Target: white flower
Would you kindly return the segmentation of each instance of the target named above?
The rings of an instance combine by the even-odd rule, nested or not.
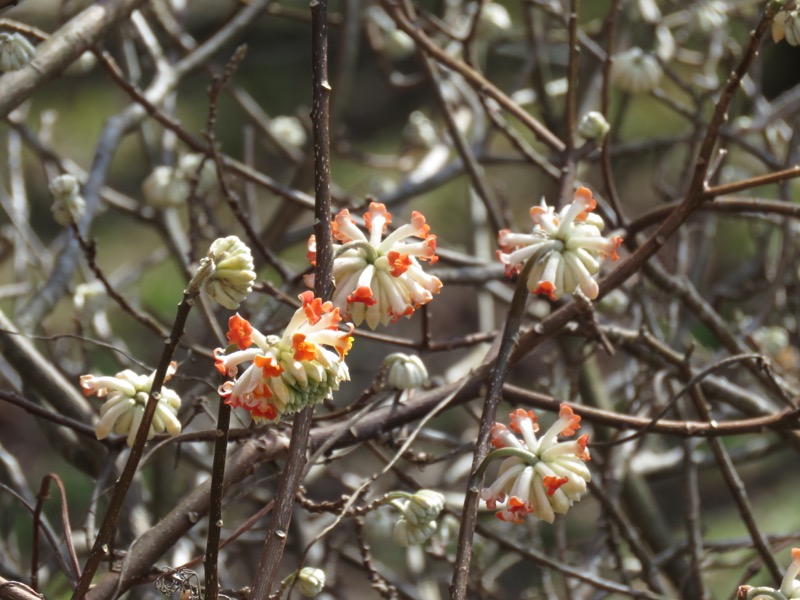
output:
[[[385,324],[413,314],[415,309],[429,302],[440,290],[442,285],[439,279],[424,272],[418,260],[436,262],[436,236],[430,234],[423,215],[413,211],[411,224],[403,225],[383,238],[392,217],[383,204],[372,202],[364,218],[369,234],[369,238],[357,227],[348,210],[343,210],[334,218],[332,236],[343,244],[334,244],[335,258],[333,268],[335,287],[333,303],[358,325],[365,320],[372,330],[380,323]],[[308,260],[316,265],[316,240],[312,234],[308,244]],[[403,240],[411,236],[420,237],[422,241],[408,243]],[[306,284],[313,283],[310,277]]]
[[[204,287],[210,297],[226,308],[235,311],[251,291],[256,277],[252,255],[249,247],[236,236],[229,236],[225,238],[219,238],[212,243],[207,256],[201,263],[200,269],[204,268],[205,263],[210,261],[213,266],[212,274],[205,280]]]
[[[20,69],[29,63],[35,54],[35,49],[27,39],[22,35],[18,33],[6,33],[0,33],[0,72],[5,72],[14,71]]]
[[[283,336],[265,336],[237,314],[229,319],[228,340],[240,348],[227,355],[222,347],[214,350],[215,366],[220,373],[236,379],[223,384],[218,391],[229,405],[247,409],[256,423],[276,421],[285,413],[292,413],[317,403],[330,396],[331,392],[338,389],[341,380],[349,380],[349,373],[344,359],[352,344],[352,323],[347,331],[339,331],[338,326],[340,321],[339,310],[329,302],[324,303],[309,291],[299,295],[302,304],[286,327]],[[238,378],[238,365],[251,360],[251,364]]]
[[[386,357],[383,364],[388,367],[388,372],[386,378],[387,384],[391,387],[398,390],[406,390],[420,387],[428,381],[428,372],[422,360],[417,355],[409,355],[402,353],[393,353]]]
[[[590,111],[581,118],[577,128],[577,132],[582,138],[600,143],[604,138],[610,129],[610,125],[602,113],[595,111]]]
[[[800,571],[800,548],[793,548],[791,552],[792,558],[792,562],[787,568],[779,590],[765,586],[754,587],[748,586],[740,586],[738,590],[737,597],[743,600],[800,600],[800,583],[796,579]]]
[[[611,78],[613,82],[625,91],[636,94],[651,92],[657,85],[662,75],[662,69],[659,63],[653,56],[646,54],[638,47],[634,47],[614,56],[611,71]]]
[[[571,294],[578,288],[590,299],[596,298],[599,291],[597,283],[592,277],[601,269],[599,259],[608,255],[615,261],[618,257],[616,251],[622,240],[619,236],[607,238],[601,235],[604,224],[600,217],[592,213],[596,204],[589,189],[581,187],[575,192],[574,201],[557,213],[543,201],[541,206],[531,208],[530,213],[535,225],[530,234],[520,234],[502,229],[498,235],[498,258],[504,264],[508,275],[520,272],[525,262],[529,260],[535,261],[527,280],[528,289],[535,294],[546,294],[553,300],[559,299],[564,293]]]
[[[162,165],[156,167],[145,180],[142,185],[142,190],[146,203],[156,208],[163,208],[181,206],[186,202],[190,191],[189,184],[177,170],[170,166]]]
[[[127,441],[128,446],[132,446],[144,413],[145,408],[152,386],[155,373],[148,375],[139,375],[130,370],[125,370],[113,376],[104,376],[84,375],[80,377],[80,384],[86,396],[94,394],[101,398],[107,398],[100,410],[100,419],[95,427],[97,439],[103,439],[113,432],[119,434],[128,436]],[[155,434],[165,431],[174,436],[180,433],[181,425],[176,416],[182,402],[176,392],[162,386],[159,398],[147,437],[149,441]],[[169,380],[176,371],[176,364],[173,360],[169,365],[164,382]]]
[[[278,116],[271,119],[268,124],[268,127],[273,136],[297,148],[303,148],[307,140],[307,133],[299,118],[292,116]]]
[[[49,189],[54,198],[54,202],[51,207],[54,220],[61,225],[68,226],[71,222],[80,220],[85,211],[85,201],[80,194],[80,185],[75,177],[69,174],[64,174],[56,177],[49,183]]]
[[[780,11],[773,17],[772,30],[772,36],[775,43],[779,42],[784,36],[789,45],[796,46],[800,45],[800,9],[796,9],[789,11]]]
[[[311,567],[304,567],[298,572],[296,587],[301,594],[306,597],[313,597],[319,594],[325,586],[326,577],[324,571],[320,569]]]
[[[496,480],[489,487],[482,490],[481,496],[489,509],[496,509],[501,503],[506,505],[496,514],[501,520],[522,523],[526,515],[531,514],[552,524],[556,513],[565,514],[573,503],[579,500],[584,493],[591,475],[584,462],[591,459],[587,447],[588,435],[584,435],[573,441],[558,442],[558,435],[572,436],[579,427],[580,418],[566,405],[562,403],[558,419],[539,440],[535,434],[539,429],[534,411],[516,410],[510,414],[510,429],[499,423],[493,424],[491,444],[499,449],[491,453],[486,460],[493,460],[493,455],[508,456],[501,461]],[[514,433],[523,436],[521,441]]]

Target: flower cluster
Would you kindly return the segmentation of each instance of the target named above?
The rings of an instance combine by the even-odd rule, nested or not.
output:
[[[430,233],[424,217],[420,212],[412,212],[412,222],[398,228],[383,238],[393,218],[382,203],[372,202],[364,218],[370,236],[365,235],[356,225],[348,210],[343,210],[334,218],[332,236],[342,244],[334,244],[335,256],[333,274],[336,286],[332,302],[359,326],[364,320],[372,330],[380,323],[385,324],[413,314],[414,310],[430,301],[440,290],[442,283],[438,278],[425,273],[418,260],[436,262],[436,236]],[[308,258],[312,265],[316,265],[316,241],[313,234],[308,243]],[[422,241],[412,242],[403,241],[412,236],[419,237]],[[311,286],[312,278],[306,281]]]
[[[210,297],[224,307],[232,310],[236,309],[252,290],[256,276],[251,250],[236,236],[229,236],[225,238],[219,238],[213,242],[206,257],[201,262],[201,269],[208,265],[211,271],[204,283],[204,288]]]
[[[100,410],[100,419],[94,428],[98,439],[103,439],[113,432],[119,434],[128,436],[127,441],[128,446],[132,446],[141,422],[151,390],[155,373],[148,375],[139,375],[130,370],[125,370],[113,376],[96,376],[89,374],[80,377],[80,384],[85,395],[95,395],[106,400]],[[174,436],[181,432],[181,424],[176,415],[181,405],[180,396],[171,390],[162,386],[159,398],[148,434],[147,439],[151,439],[154,435],[165,431]],[[173,360],[168,367],[165,380],[169,380],[176,371],[176,364]]]
[[[0,35],[0,72],[8,72],[18,70],[30,63],[35,53],[35,49],[24,35],[17,33],[10,33],[2,32]]]
[[[176,166],[161,165],[156,167],[145,180],[142,185],[142,190],[146,203],[156,208],[178,207],[186,203],[192,190],[192,180],[197,179],[195,194],[200,197],[205,196],[213,190],[217,182],[215,165],[212,161],[201,154],[185,154],[179,160]]]
[[[596,204],[589,189],[580,186],[575,194],[574,201],[557,213],[543,201],[541,206],[531,208],[530,213],[535,225],[530,234],[513,233],[508,230],[500,230],[498,237],[498,258],[506,267],[506,273],[510,276],[521,271],[525,261],[532,260],[536,261],[530,270],[527,283],[530,291],[536,294],[546,294],[553,300],[559,299],[564,293],[571,294],[578,288],[590,299],[596,298],[599,291],[597,283],[592,277],[600,270],[600,258],[610,256],[614,261],[618,258],[616,250],[623,240],[618,236],[607,238],[600,235],[605,223],[600,217],[592,213]]]
[[[786,11],[780,11],[774,16],[772,24],[772,37],[775,43],[785,38],[788,44],[794,46],[800,45],[800,9],[795,8],[794,10]]]
[[[247,409],[256,423],[277,421],[284,413],[292,413],[320,402],[338,388],[341,380],[349,380],[349,373],[344,359],[352,344],[352,324],[349,331],[340,331],[338,327],[341,320],[338,309],[329,302],[324,303],[309,291],[299,295],[302,304],[288,324],[282,337],[264,335],[252,327],[248,321],[236,314],[229,319],[228,340],[239,349],[227,354],[223,348],[214,349],[215,365],[219,373],[235,379],[220,386],[219,393],[229,405]],[[252,364],[237,378],[239,365],[249,360]]]
[[[518,409],[511,413],[509,427],[499,423],[493,424],[491,444],[498,449],[489,454],[486,461],[504,457],[500,465],[497,478],[491,486],[482,490],[481,496],[489,509],[496,509],[501,503],[506,505],[496,514],[501,520],[522,523],[526,515],[531,514],[549,523],[554,521],[555,513],[565,514],[573,503],[581,499],[591,475],[584,462],[591,459],[587,447],[588,435],[583,435],[572,441],[558,441],[558,435],[572,436],[579,427],[580,417],[562,403],[558,419],[539,440],[536,435],[539,429],[534,412]],[[523,436],[521,441],[514,433]]]
[[[800,583],[796,579],[800,571],[800,548],[793,548],[791,553],[792,557],[792,562],[787,568],[779,590],[764,586],[762,587],[740,586],[736,597],[741,600],[800,600]]]
[[[402,492],[393,492],[387,496],[392,499],[392,504],[401,511],[402,515],[395,524],[394,533],[395,540],[399,545],[406,547],[423,544],[436,531],[437,525],[436,520],[444,507],[444,497],[441,493],[428,489],[422,489],[412,495]]]
[[[49,185],[49,189],[54,198],[54,202],[51,207],[54,220],[61,225],[68,226],[71,222],[80,220],[85,212],[85,200],[80,194],[80,185],[77,179],[73,176],[69,174],[63,174],[52,179]]]

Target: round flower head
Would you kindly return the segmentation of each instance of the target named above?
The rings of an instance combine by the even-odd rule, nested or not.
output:
[[[418,260],[436,262],[436,236],[430,234],[424,216],[416,211],[412,213],[412,222],[398,228],[384,237],[392,218],[383,204],[372,202],[364,218],[369,235],[365,235],[356,225],[348,210],[343,210],[334,218],[332,235],[342,244],[334,244],[335,258],[333,268],[335,284],[333,303],[358,325],[365,321],[372,330],[380,323],[385,325],[404,316],[410,316],[414,310],[427,303],[438,293],[442,285],[439,279],[424,272]],[[316,240],[312,235],[308,244],[308,260],[316,265]],[[411,236],[419,237],[423,241],[405,242]],[[312,278],[306,281],[311,286]]]
[[[596,298],[600,290],[593,276],[600,270],[600,260],[607,255],[615,261],[618,257],[616,250],[623,240],[618,236],[607,238],[601,235],[604,224],[600,217],[592,213],[596,205],[590,190],[581,186],[575,193],[574,201],[557,213],[543,201],[541,206],[534,207],[529,211],[535,224],[531,234],[519,234],[506,230],[500,230],[498,237],[498,258],[506,267],[506,273],[510,276],[521,271],[525,262],[529,260],[536,261],[529,273],[527,284],[530,291],[536,294],[546,294],[551,300],[558,300],[564,293],[573,294],[577,287],[590,299]]]
[[[501,503],[506,505],[496,513],[501,520],[522,523],[526,515],[531,514],[552,524],[556,513],[565,514],[573,503],[580,499],[591,476],[584,462],[591,459],[587,447],[588,435],[581,436],[575,441],[558,441],[558,435],[571,436],[580,428],[580,417],[562,403],[558,419],[541,438],[536,438],[539,428],[534,411],[515,410],[510,416],[510,427],[495,422],[492,431],[491,443],[503,456],[503,449],[514,449],[500,464],[496,480],[489,487],[482,490],[481,496],[489,509],[496,509]],[[486,460],[493,459],[491,453]]]
[[[352,324],[347,332],[337,329],[341,320],[338,309],[329,302],[324,303],[309,291],[299,295],[303,306],[297,310],[281,336],[265,336],[237,314],[229,319],[228,340],[239,349],[227,354],[223,348],[214,349],[215,365],[219,372],[234,379],[220,386],[219,393],[229,405],[247,409],[256,423],[275,422],[285,413],[293,413],[320,402],[337,389],[341,380],[349,380],[349,373],[344,359],[352,344]],[[239,364],[252,362],[240,375]]]
[[[800,8],[788,11],[780,11],[773,17],[772,28],[772,36],[775,43],[785,38],[788,44],[794,46],[800,45]]]
[[[636,94],[651,92],[657,85],[662,75],[662,69],[658,62],[653,56],[646,54],[637,46],[614,56],[610,75],[613,82],[626,92]]]
[[[234,310],[240,305],[251,291],[256,277],[252,255],[249,247],[236,236],[229,236],[214,241],[209,250],[207,257],[203,260],[200,268],[209,261],[213,264],[213,270],[210,276],[205,280],[204,287],[209,296],[227,309]]]
[[[100,419],[94,428],[98,439],[103,439],[113,432],[119,434],[128,436],[127,441],[128,446],[132,446],[144,413],[146,404],[150,394],[155,373],[148,375],[139,375],[130,370],[125,370],[113,376],[104,376],[84,375],[80,377],[80,384],[86,396],[96,394],[99,398],[107,398],[100,410]],[[174,436],[180,433],[181,425],[176,416],[182,402],[176,392],[162,386],[160,395],[148,434],[147,439],[151,439],[154,435],[165,431]],[[166,373],[165,381],[169,380],[176,371],[176,362],[171,362]]]
[[[512,23],[508,10],[502,5],[494,2],[484,2],[482,6],[477,27],[478,38],[491,41],[503,37],[511,29]]]
[[[311,567],[303,567],[298,573],[296,587],[302,596],[309,597],[313,597],[320,594],[325,585],[326,577],[324,571],[320,569]]]
[[[18,70],[30,63],[35,53],[35,49],[27,39],[22,35],[18,33],[8,33],[2,32],[0,35],[0,72],[6,72]]]
[[[399,390],[406,390],[420,387],[428,381],[428,372],[422,360],[417,355],[409,355],[401,353],[393,353],[386,357],[383,364],[388,367],[388,371],[386,379],[387,384],[392,388]]]
[[[189,184],[179,171],[170,166],[162,165],[155,168],[145,180],[142,185],[143,196],[147,204],[156,208],[164,208],[181,206],[186,202],[190,191]]]
[[[581,119],[578,125],[577,131],[580,136],[587,140],[596,141],[599,145],[611,127],[601,112],[594,111],[588,111]]]
[[[85,212],[85,201],[80,194],[80,185],[75,177],[68,174],[56,176],[49,184],[49,189],[54,199],[51,209],[54,220],[61,225],[68,226],[71,222],[79,220]]]
[[[800,571],[800,548],[793,548],[791,553],[792,561],[786,571],[779,590],[765,586],[753,587],[745,585],[738,588],[737,598],[744,600],[800,600],[800,583],[796,579]]]

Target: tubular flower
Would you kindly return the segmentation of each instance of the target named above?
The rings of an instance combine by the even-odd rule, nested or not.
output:
[[[744,600],[800,600],[800,583],[796,579],[800,571],[800,548],[793,548],[791,553],[792,557],[792,563],[788,566],[780,587],[778,590],[767,586],[753,587],[745,585],[738,588],[737,598]]]
[[[320,402],[338,388],[341,380],[349,380],[349,373],[344,359],[352,344],[352,326],[345,332],[338,329],[341,318],[338,310],[329,302],[324,303],[309,291],[299,295],[303,306],[296,311],[286,328],[282,337],[265,336],[237,314],[229,319],[228,340],[239,349],[227,354],[223,348],[214,349],[215,365],[219,372],[234,379],[220,386],[219,393],[229,405],[247,409],[256,423],[277,421],[284,413],[293,413]],[[240,364],[248,361],[252,364],[237,377]]]
[[[417,259],[436,263],[436,236],[431,234],[422,214],[415,211],[410,224],[404,225],[384,237],[392,217],[383,204],[372,202],[364,216],[369,235],[365,235],[356,225],[348,210],[343,210],[334,218],[332,235],[342,244],[334,244],[335,257],[333,272],[336,287],[332,302],[359,326],[365,320],[372,330],[380,323],[385,325],[404,316],[410,316],[414,310],[427,303],[440,291],[442,284],[438,278],[425,273]],[[308,258],[312,265],[316,264],[316,240],[312,235],[308,243]],[[412,242],[403,241],[412,236],[417,237],[422,241]]]
[[[589,299],[596,298],[599,291],[597,283],[593,278],[600,268],[600,259],[608,255],[615,261],[618,257],[616,250],[623,240],[618,236],[607,238],[601,235],[604,224],[600,217],[591,213],[597,205],[589,189],[580,186],[575,194],[574,201],[557,213],[543,201],[541,206],[531,208],[530,213],[535,224],[531,234],[519,234],[506,230],[500,230],[498,237],[498,258],[506,267],[506,274],[510,276],[521,271],[524,263],[530,259],[536,261],[530,271],[527,282],[530,293],[549,295],[550,300],[557,300],[565,293],[572,294],[578,286]]]
[[[104,376],[84,375],[80,377],[80,384],[85,396],[95,394],[100,398],[107,398],[100,410],[100,419],[95,427],[97,439],[103,439],[113,432],[122,435],[128,435],[127,442],[128,446],[132,446],[143,416],[145,408],[152,386],[155,373],[148,375],[139,375],[130,370],[125,370],[113,376]],[[147,437],[149,441],[155,434],[167,431],[171,436],[179,435],[182,426],[176,416],[182,402],[177,393],[162,386],[160,396]],[[165,379],[167,382],[176,371],[176,364],[173,360],[168,367]]]
[[[572,436],[579,427],[580,418],[566,405],[562,403],[558,419],[540,439],[536,435],[539,429],[534,412],[518,409],[510,414],[510,427],[497,423],[493,425],[491,443],[505,456],[500,465],[497,478],[491,486],[482,490],[481,496],[489,509],[496,509],[501,502],[506,505],[496,514],[501,520],[522,523],[526,515],[532,514],[549,523],[553,523],[556,513],[565,514],[573,503],[581,499],[591,475],[584,463],[591,459],[587,447],[588,435],[584,435],[573,441],[558,441],[558,435]],[[503,449],[514,449],[512,454]],[[523,436],[521,441],[515,434]],[[491,452],[487,460],[493,459]]]

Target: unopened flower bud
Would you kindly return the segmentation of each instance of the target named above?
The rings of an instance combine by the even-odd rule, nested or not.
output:
[[[788,44],[794,46],[800,45],[800,10],[796,9],[789,11],[780,11],[774,16],[772,26],[772,35],[774,42],[778,42],[785,37]]]
[[[604,138],[610,129],[610,125],[602,114],[596,111],[590,111],[584,115],[579,123],[577,130],[578,134],[584,139],[597,142],[599,144]]]
[[[54,220],[61,225],[67,226],[73,221],[79,220],[85,212],[85,201],[80,195],[80,186],[77,180],[73,175],[65,174],[56,177],[49,183],[49,189],[54,199],[51,209]]]
[[[5,72],[14,71],[20,69],[29,63],[35,54],[35,49],[27,39],[22,35],[18,33],[0,33],[0,72]]]
[[[299,118],[292,116],[278,116],[271,119],[268,125],[269,130],[275,138],[299,149],[305,146],[307,139],[307,133]]]
[[[418,356],[399,353],[392,353],[384,361],[384,365],[388,366],[387,383],[390,387],[400,390],[406,390],[420,387],[428,381],[428,372],[423,362]]]
[[[226,308],[234,311],[244,301],[251,291],[256,277],[252,255],[249,247],[236,236],[229,236],[214,241],[209,250],[206,261],[210,261],[213,265],[212,272],[205,282],[205,290],[211,298]]]
[[[637,94],[650,92],[657,86],[662,74],[662,69],[659,63],[653,56],[646,54],[638,47],[634,47],[615,56],[611,71],[611,79],[622,89],[630,93]]]
[[[394,538],[398,545],[405,547],[420,545],[430,538],[436,530],[437,526],[436,521],[431,521],[417,525],[412,523],[406,519],[401,517],[396,524],[393,533]]]
[[[413,111],[409,116],[408,122],[403,131],[403,138],[410,144],[419,148],[432,148],[439,143],[439,137],[432,121],[422,111]]]
[[[196,153],[182,155],[178,162],[178,167],[176,171],[177,176],[186,181],[188,190],[188,185],[196,176],[197,180],[195,191],[196,196],[204,197],[209,194],[214,188],[217,182],[217,176],[215,164],[211,159],[207,159],[204,154]]]
[[[409,499],[404,511],[404,518],[415,526],[422,526],[430,521],[434,521],[439,515],[444,507],[445,500],[443,495],[436,491],[428,489],[421,489]]]
[[[298,573],[297,578],[296,587],[301,594],[306,597],[313,597],[319,594],[324,587],[326,578],[323,570],[311,567],[303,567]]]
[[[698,30],[709,33],[717,30],[725,26],[728,20],[727,13],[727,6],[725,2],[718,0],[709,0],[698,3],[695,8],[695,12],[696,16],[695,20]]]
[[[180,206],[185,203],[189,195],[189,184],[173,167],[162,165],[155,168],[142,184],[142,191],[147,204],[156,208],[164,208]]]
[[[503,5],[492,2],[485,2],[482,7],[477,27],[477,36],[481,39],[492,41],[501,37],[511,29],[512,22],[508,11]]]

